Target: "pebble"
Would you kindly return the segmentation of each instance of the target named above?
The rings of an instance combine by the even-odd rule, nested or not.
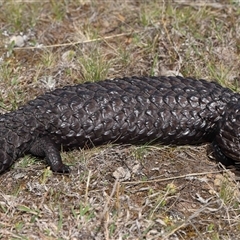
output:
[[[131,174],[129,170],[127,169],[122,168],[124,167],[121,167],[117,168],[117,170],[113,172],[113,176],[114,178],[119,180],[120,181],[124,181],[128,180],[131,176]]]
[[[25,40],[24,36],[16,35],[18,36],[12,36],[10,39],[10,45],[13,41],[14,42],[14,46],[17,47],[23,47],[25,44]]]

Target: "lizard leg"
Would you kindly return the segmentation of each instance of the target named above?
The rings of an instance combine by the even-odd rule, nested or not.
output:
[[[70,171],[70,169],[67,165],[63,164],[58,147],[56,146],[54,142],[52,142],[49,138],[45,137],[43,137],[36,139],[36,140],[31,147],[30,152],[32,154],[39,157],[44,157],[53,172],[64,173],[69,173]]]
[[[227,167],[233,165],[235,165],[235,162],[231,159],[226,156],[221,150],[217,143],[214,140],[212,144],[213,154],[216,159],[216,160],[220,162]]]

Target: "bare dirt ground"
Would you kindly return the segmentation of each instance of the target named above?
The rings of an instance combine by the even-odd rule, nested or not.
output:
[[[120,145],[109,145],[96,148],[62,153],[63,160],[71,166],[72,172],[68,175],[53,174],[46,166],[45,161],[39,161],[31,156],[25,156],[13,165],[12,169],[0,176],[0,239],[169,239],[173,240],[182,239],[240,239],[240,199],[239,184],[236,180],[239,174],[234,169],[227,170],[217,164],[211,157],[211,148],[207,145],[191,147],[187,146],[177,147],[153,145],[136,146]],[[223,0],[207,1],[93,1],[61,1],[36,2],[18,1],[0,1],[0,113],[4,113],[15,109],[29,100],[49,90],[66,85],[117,77],[137,75],[174,75],[193,76],[215,81],[234,90],[239,92],[240,44],[240,1]]]

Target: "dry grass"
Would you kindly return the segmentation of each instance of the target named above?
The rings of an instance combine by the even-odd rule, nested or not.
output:
[[[239,1],[228,0],[195,1],[96,1],[80,0],[76,1],[17,1],[0,1],[0,114],[12,110],[45,91],[64,85],[124,76],[141,75],[179,74],[215,80],[237,91],[239,90],[240,46],[240,9]],[[239,185],[233,172],[219,169],[216,164],[207,158],[206,146],[173,148],[147,145],[142,147],[126,146],[108,146],[85,150],[62,153],[64,161],[71,165],[72,171],[70,175],[55,175],[42,163],[27,155],[14,165],[11,171],[0,176],[0,239],[7,239],[212,239],[240,239],[239,203],[240,203]],[[16,46],[12,37],[20,35],[24,38],[23,46]]]

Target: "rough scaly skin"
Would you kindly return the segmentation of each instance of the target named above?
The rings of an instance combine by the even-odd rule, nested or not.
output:
[[[197,144],[212,141],[216,157],[226,165],[239,161],[240,150],[238,130],[240,126],[240,95],[215,83],[190,78],[174,77],[132,77],[128,78],[101,81],[96,83],[86,83],[74,86],[68,86],[42,95],[24,105],[17,110],[0,116],[0,172],[7,170],[16,159],[28,153],[41,157],[45,157],[53,172],[69,173],[69,167],[63,164],[59,152],[61,148],[68,150],[74,148],[82,148],[111,142],[120,143],[133,143],[138,144],[157,141],[163,144],[172,144],[176,145],[189,144]]]

